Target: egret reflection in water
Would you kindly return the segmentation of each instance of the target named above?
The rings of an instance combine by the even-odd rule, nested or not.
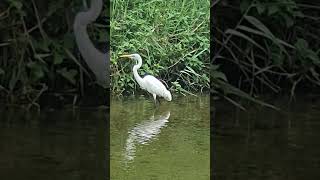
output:
[[[167,111],[159,115],[154,114],[147,120],[135,125],[132,129],[128,131],[128,137],[126,141],[125,152],[124,157],[125,163],[132,161],[135,157],[136,147],[136,145],[142,144],[140,145],[145,145],[149,143],[160,133],[161,129],[162,128],[166,126],[168,121],[170,117],[170,111]]]

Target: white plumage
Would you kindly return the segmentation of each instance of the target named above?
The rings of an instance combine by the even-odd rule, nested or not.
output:
[[[145,77],[141,78],[137,71],[142,65],[142,59],[140,55],[138,54],[133,54],[129,55],[123,55],[119,57],[127,57],[135,60],[139,62],[133,67],[133,73],[136,80],[140,87],[145,90],[152,94],[155,102],[156,104],[156,96],[158,96],[162,97],[168,101],[171,101],[172,99],[171,93],[166,88],[158,79],[151,75],[146,75]]]

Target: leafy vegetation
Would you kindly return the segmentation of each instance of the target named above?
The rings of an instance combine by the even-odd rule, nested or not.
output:
[[[319,87],[320,83],[319,71],[320,59],[319,40],[320,28],[320,14],[319,12],[320,6],[303,4],[303,1],[287,0],[274,0],[270,1],[260,0],[240,0],[229,4],[230,1],[215,5],[216,12],[211,29],[216,34],[213,38],[212,44],[217,44],[216,51],[212,60],[213,64],[220,65],[220,69],[214,68],[211,79],[216,93],[220,92],[224,95],[233,94],[243,97],[248,98],[261,93],[284,93],[289,92],[293,98],[298,85],[302,88]],[[242,94],[239,89],[230,91],[230,86],[221,86],[228,82],[249,93]],[[223,9],[223,12],[219,13],[219,9]],[[232,17],[232,21],[225,21]],[[222,72],[226,72],[226,78]]]
[[[76,13],[84,9],[81,1],[52,0],[46,1],[33,0],[29,1],[15,0],[6,0],[0,2],[0,32],[1,36],[0,47],[0,99],[6,103],[24,103],[32,105],[37,105],[38,99],[44,92],[59,94],[72,93],[79,94],[79,89],[85,85],[82,76],[88,77],[85,71],[75,44],[72,26],[74,17]],[[94,42],[106,42],[108,35],[107,27],[102,24],[108,24],[108,10],[105,6],[103,15],[99,19],[100,23],[96,23],[89,28],[89,32]]]
[[[209,28],[209,12],[210,2],[207,0],[193,0],[153,1],[135,0],[131,1],[125,0],[116,0],[112,2],[111,21],[111,55],[111,68],[112,92],[116,94],[132,94],[140,89],[135,82],[132,73],[132,67],[135,62],[130,62],[120,59],[119,55],[127,53],[139,53],[143,59],[143,65],[139,73],[142,75],[146,73],[151,74],[168,83],[168,87],[173,91],[180,94],[191,94],[195,92],[205,91],[209,89],[209,71],[210,67],[209,42],[210,33]]]
[[[274,94],[289,93],[293,98],[298,89],[320,88],[319,70],[320,62],[320,36],[320,5],[303,0],[242,0],[234,1],[222,0],[212,2],[211,23],[210,29],[212,33],[211,46],[214,50],[211,63],[209,57],[209,0],[203,0],[146,1],[138,0],[130,1],[120,0],[111,1],[112,20],[111,25],[112,40],[111,45],[111,68],[112,92],[116,94],[132,94],[139,89],[134,81],[131,71],[133,63],[118,58],[120,54],[137,52],[142,55],[145,62],[139,74],[150,73],[167,82],[172,91],[182,94],[188,94],[208,90],[209,86],[209,78],[213,93],[221,95],[236,105],[240,105],[233,97],[241,97],[268,105],[255,99],[259,94],[270,93]],[[29,1],[13,0],[5,0],[0,3],[0,101],[7,103],[25,103],[31,105],[37,105],[39,97],[44,93],[50,93],[61,94],[65,93],[78,94],[85,84],[82,77],[88,77],[75,44],[72,29],[73,18],[76,13],[83,9],[82,1],[51,0],[47,1],[33,0]],[[90,35],[94,42],[105,42],[108,37],[108,16],[109,6],[106,2],[104,11],[98,21],[88,28]]]

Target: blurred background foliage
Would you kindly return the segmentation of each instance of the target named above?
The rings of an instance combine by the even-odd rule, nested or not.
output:
[[[83,77],[89,77],[87,73],[84,74],[85,64],[80,61],[80,56],[75,43],[73,32],[73,20],[77,12],[85,10],[84,1],[78,0],[69,1],[65,0],[47,0],[49,1],[35,0],[26,1],[18,0],[5,0],[0,2],[0,102],[11,103],[24,103],[37,105],[38,99],[43,93],[52,93],[58,96],[61,94],[70,94],[74,95],[79,94],[81,87],[88,85],[83,81]],[[108,35],[109,13],[108,4],[105,3],[104,11],[96,22],[91,25],[88,29],[91,38],[98,48],[105,52],[109,34]]]
[[[215,45],[213,53],[212,63],[214,64],[211,75],[211,86],[213,89],[213,93],[221,95],[231,100],[228,95],[234,95],[251,99],[257,95],[266,94],[278,95],[281,94],[289,94],[293,99],[296,92],[311,92],[319,90],[320,82],[319,72],[320,62],[320,3],[316,4],[315,1],[295,0],[241,0],[233,1],[221,0],[212,2],[212,7],[211,30],[213,33],[211,44]]]
[[[186,95],[204,91],[208,92],[210,86],[209,82],[210,58],[210,54],[209,50],[210,44],[210,31],[209,26],[210,10],[210,0],[177,0],[165,1],[155,0],[151,1],[137,0],[113,0],[111,6],[111,41],[110,45],[111,53],[111,70],[112,92],[117,95],[124,94],[133,94],[141,89],[135,82],[132,72],[132,67],[136,62],[120,59],[118,55],[129,53],[139,53],[143,59],[143,64],[141,70],[139,71],[140,75],[151,74],[160,79],[166,82],[171,91],[180,94]]]
[[[136,0],[132,1],[112,0],[110,5],[106,1],[104,10],[99,19],[89,27],[89,34],[96,46],[103,51],[107,50],[109,23],[109,7],[112,14],[111,29],[111,68],[112,92],[116,94],[132,94],[139,89],[134,81],[131,71],[133,63],[118,58],[120,54],[137,52],[141,54],[144,60],[144,64],[139,74],[150,73],[167,82],[171,90],[179,94],[190,94],[208,90],[210,81],[211,92],[227,99],[234,104],[238,104],[234,97],[242,97],[253,100],[261,94],[288,94],[292,96],[298,92],[316,92],[320,85],[319,69],[320,43],[320,6],[318,1],[294,0],[239,0],[233,1],[221,0],[211,1],[211,22],[210,26],[211,38],[209,38],[209,1],[205,0],[195,1],[162,1],[158,0],[148,1]],[[75,44],[72,27],[73,19],[76,13],[84,9],[83,1],[50,0],[46,1],[38,0],[23,1],[19,0],[5,0],[0,2],[0,103],[25,103],[37,106],[38,98],[44,93],[77,95],[86,84],[83,79],[88,77],[84,63],[80,61],[80,56]],[[212,58],[210,62],[209,53],[209,41],[211,45]]]

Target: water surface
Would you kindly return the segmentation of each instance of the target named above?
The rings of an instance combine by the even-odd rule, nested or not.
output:
[[[154,108],[152,100],[147,98],[115,99],[111,100],[111,106],[110,139],[111,145],[110,149],[111,157],[111,180],[149,180],[153,179],[164,180],[210,180],[210,129],[209,106],[209,96],[196,96],[175,98],[172,102],[162,101],[158,108]]]
[[[5,180],[62,180],[83,180],[104,179],[107,175],[107,159],[108,157],[106,149],[107,141],[107,132],[106,119],[108,118],[106,112],[101,110],[77,110],[67,109],[51,111],[43,111],[40,113],[34,113],[19,109],[13,108],[1,108],[0,113],[0,179]]]
[[[304,96],[291,103],[290,104],[288,99],[281,98],[268,101],[280,107],[282,111],[276,111],[254,105],[247,106],[248,110],[246,112],[240,111],[228,104],[215,103],[216,112],[213,116],[214,125],[213,130],[213,142],[212,144],[214,161],[213,164],[213,173],[214,179],[221,180],[297,180],[305,179],[310,180],[320,179],[320,101]]]

